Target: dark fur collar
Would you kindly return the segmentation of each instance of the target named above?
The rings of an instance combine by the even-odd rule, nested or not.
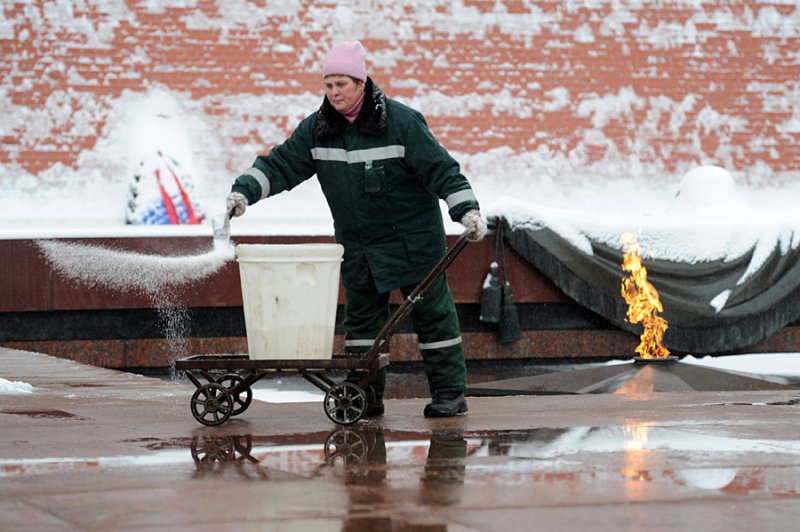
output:
[[[386,98],[384,92],[368,77],[365,88],[365,97],[360,111],[353,124],[359,132],[371,136],[379,136],[386,132]],[[344,132],[349,124],[344,116],[334,109],[324,96],[323,102],[317,114],[316,135],[319,140],[328,140]]]

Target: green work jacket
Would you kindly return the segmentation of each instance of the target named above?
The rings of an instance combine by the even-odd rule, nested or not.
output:
[[[437,141],[420,113],[394,100],[386,98],[382,90],[368,78],[363,105],[356,120],[351,124],[324,99],[319,110],[303,120],[289,138],[266,154],[258,156],[250,169],[236,179],[231,190],[246,195],[250,204],[288,190],[316,174],[332,214],[336,239],[344,248],[341,280],[348,289],[365,290],[370,288],[370,276],[379,293],[420,282],[443,255],[445,248],[445,235],[439,200],[445,200],[453,221],[459,221],[465,212],[479,207],[477,200],[459,165]]]

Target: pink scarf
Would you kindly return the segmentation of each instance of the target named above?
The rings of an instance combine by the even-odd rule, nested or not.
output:
[[[360,98],[349,110],[340,113],[346,118],[348,122],[352,124],[354,122],[358,115],[362,106],[364,99],[364,95],[363,92]]]

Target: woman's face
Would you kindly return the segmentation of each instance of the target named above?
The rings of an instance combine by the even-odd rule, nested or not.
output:
[[[348,111],[357,103],[364,91],[364,83],[345,75],[329,75],[324,78],[324,86],[326,96],[329,102],[335,109],[341,113]]]

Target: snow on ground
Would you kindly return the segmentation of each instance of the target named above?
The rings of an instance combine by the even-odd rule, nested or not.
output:
[[[689,356],[681,358],[681,362],[698,365],[710,368],[766,376],[774,376],[787,378],[795,382],[800,382],[800,353],[772,353],[770,354],[746,354],[716,357],[712,356],[699,357]]]
[[[33,388],[30,384],[20,381],[10,381],[1,377],[0,378],[0,395],[17,395],[33,393]]]
[[[325,394],[320,391],[316,391],[290,390],[282,389],[279,384],[277,387],[263,388],[257,388],[253,389],[253,399],[271,403],[286,403],[309,402],[317,402],[321,401]]]

